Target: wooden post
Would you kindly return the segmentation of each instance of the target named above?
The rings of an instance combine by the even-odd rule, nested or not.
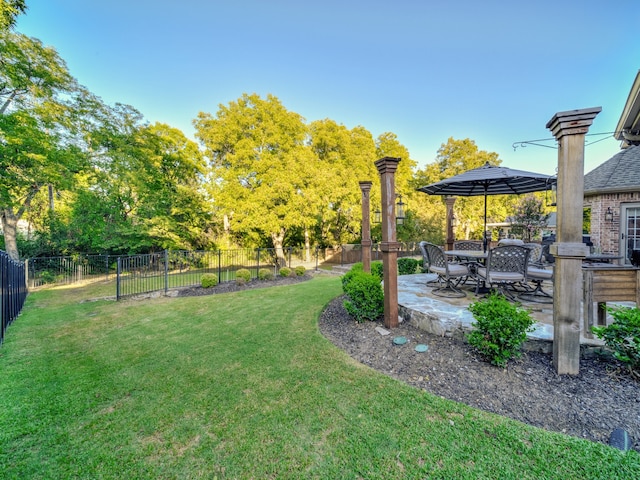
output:
[[[395,182],[394,177],[400,158],[384,157],[374,163],[380,175],[381,183],[382,229],[382,240],[380,247],[382,253],[384,290],[384,325],[388,328],[398,327],[398,312],[397,269],[397,256],[399,245],[396,239],[395,194]]]
[[[557,373],[575,375],[579,374],[580,348],[580,319],[583,282],[582,265],[585,256],[589,253],[588,248],[582,241],[582,227],[584,192],[584,139],[596,115],[601,111],[601,107],[590,108],[556,113],[546,125],[552,132],[558,143],[557,221],[556,242],[550,246],[550,251],[555,257],[555,269],[553,315],[554,336],[553,347],[553,363]]]
[[[453,209],[456,198],[455,196],[448,196],[445,198],[446,210],[446,250],[452,250],[454,249],[453,245],[455,240],[455,237],[453,225],[454,211]]]
[[[362,195],[362,237],[361,242],[363,270],[369,274],[371,270],[371,246],[372,244],[370,230],[370,199],[369,195],[372,184],[372,181],[360,181],[359,184]]]

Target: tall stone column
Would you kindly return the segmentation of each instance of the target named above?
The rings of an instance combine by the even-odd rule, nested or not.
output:
[[[398,323],[397,258],[399,247],[396,235],[395,196],[395,174],[400,158],[384,157],[375,162],[381,180],[382,240],[380,247],[382,253],[384,290],[384,325],[388,328],[398,327]]]
[[[361,242],[363,270],[369,274],[371,270],[371,246],[372,244],[370,230],[370,199],[369,194],[371,189],[372,183],[371,181],[360,181],[359,184],[362,195],[362,237]]]
[[[453,208],[456,200],[456,196],[448,196],[445,198],[446,210],[446,250],[453,250],[453,247],[455,239],[454,228],[453,224],[454,212]]]
[[[582,241],[582,228],[584,193],[584,144],[585,136],[597,114],[601,111],[601,107],[592,108],[556,113],[546,126],[554,135],[558,143],[557,223],[556,242],[550,246],[550,251],[555,257],[553,319],[554,330],[553,353],[553,362],[557,373],[575,375],[579,374],[580,348],[581,310],[580,305],[583,294],[582,261],[589,252],[588,248]]]

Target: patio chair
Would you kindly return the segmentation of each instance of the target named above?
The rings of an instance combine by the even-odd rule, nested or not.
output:
[[[422,254],[423,260],[423,269],[428,272],[430,269],[431,262],[430,261],[428,252],[425,245],[429,242],[423,241],[419,242],[419,247]],[[434,284],[439,283],[438,276],[436,278],[425,283],[429,286]]]
[[[466,252],[471,251],[483,251],[483,242],[474,240],[461,240],[453,242],[453,250],[464,251]],[[467,265],[469,269],[471,275],[459,281],[456,286],[462,283],[466,283],[472,276],[478,263],[477,260],[470,260],[469,257],[456,256],[456,262]]]
[[[438,275],[437,281],[440,286],[433,288],[432,293],[439,296],[454,298],[461,298],[466,296],[466,293],[457,287],[457,283],[469,275],[469,268],[465,265],[449,261],[442,248],[428,242],[420,242],[425,250],[429,260],[428,270]]]
[[[490,250],[485,266],[478,266],[476,273],[477,279],[476,294],[478,294],[480,283],[483,282],[492,288],[496,289],[511,300],[517,300],[512,291],[524,286],[527,278],[527,267],[530,251],[528,248],[520,245],[502,245],[494,248]]]
[[[530,249],[529,261],[527,267],[526,273],[527,281],[534,284],[535,288],[527,290],[519,295],[519,299],[541,303],[553,303],[553,299],[552,295],[544,291],[542,287],[543,282],[548,281],[553,282],[554,276],[554,272],[553,265],[546,264],[545,260],[544,249],[541,244],[533,243],[527,243],[523,246]]]
[[[466,251],[473,250],[483,250],[483,241],[467,240],[461,240],[459,241],[454,241],[453,250],[462,250]]]

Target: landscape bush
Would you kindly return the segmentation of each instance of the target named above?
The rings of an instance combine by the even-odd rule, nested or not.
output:
[[[422,264],[422,262],[416,259],[409,257],[402,257],[397,260],[398,270],[398,275],[408,275],[417,273],[419,268]]]
[[[274,277],[273,271],[271,269],[267,268],[260,268],[258,272],[258,279],[261,280],[272,280]]]
[[[371,263],[371,274],[372,274],[377,277],[381,281],[382,281],[384,276],[383,273],[383,265],[382,261],[374,261],[372,262]]]
[[[249,270],[247,269],[238,269],[236,272],[236,283],[240,285],[244,284],[250,281],[251,279],[251,274]]]
[[[526,340],[526,333],[533,331],[534,322],[529,311],[516,304],[512,304],[502,295],[493,292],[485,299],[469,304],[469,311],[473,314],[475,321],[471,323],[475,329],[466,336],[469,344],[494,365],[504,367],[510,359],[520,356],[520,347]]]
[[[631,374],[636,378],[640,380],[640,308],[620,307],[615,308],[607,308],[608,312],[612,315],[614,319],[613,323],[608,326],[596,327],[592,327],[593,333],[599,338],[604,340],[605,344],[612,352],[615,358],[627,365]]]
[[[295,267],[294,271],[297,276],[302,276],[306,274],[306,269],[304,266],[300,265]]]
[[[217,275],[211,273],[207,273],[202,275],[201,280],[201,284],[202,288],[208,288],[215,287],[218,283],[218,279]]]
[[[279,275],[282,277],[288,277],[292,275],[293,272],[295,274],[290,268],[286,267],[281,267],[279,271]]]
[[[377,276],[361,271],[356,270],[349,272],[343,276],[343,291],[348,298],[344,302],[344,306],[348,313],[358,322],[369,320],[373,321],[378,319],[384,314],[384,301],[383,290],[380,281]]]

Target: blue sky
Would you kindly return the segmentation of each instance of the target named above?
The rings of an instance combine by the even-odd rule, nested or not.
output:
[[[535,146],[513,149],[513,142],[551,138],[545,124],[556,112],[602,106],[589,133],[606,133],[614,130],[640,63],[640,1],[620,0],[614,3],[594,0],[485,1],[353,0],[310,2],[302,0],[182,0],[27,0],[28,13],[18,18],[17,30],[56,48],[77,80],[106,101],[130,104],[142,112],[148,121],[168,123],[193,138],[192,122],[200,111],[216,114],[219,105],[238,99],[243,93],[273,94],[290,110],[310,121],[329,118],[350,128],[361,124],[375,136],[387,131],[395,133],[421,167],[432,162],[448,137],[473,139],[480,149],[497,152],[506,166],[552,174],[557,166],[557,150]],[[590,171],[619,151],[619,143],[610,136],[589,136],[585,156],[585,171]]]

